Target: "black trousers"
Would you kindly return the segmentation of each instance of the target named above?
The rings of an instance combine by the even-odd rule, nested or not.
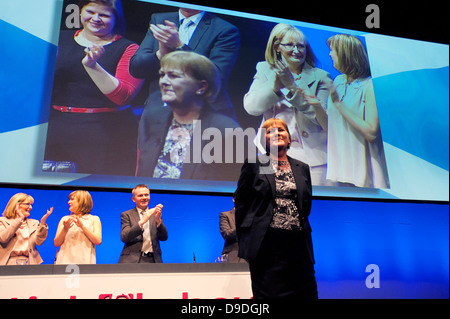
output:
[[[307,299],[312,300],[318,298],[317,285],[315,277],[314,265],[309,256],[306,245],[304,234],[300,231],[294,231],[269,228],[262,243],[257,256],[254,260],[249,261],[249,265],[252,283],[253,299]]]

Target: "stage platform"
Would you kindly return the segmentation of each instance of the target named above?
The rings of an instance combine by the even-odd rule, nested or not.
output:
[[[247,263],[184,263],[182,264],[108,264],[86,265],[40,265],[0,266],[0,299],[7,299],[15,298],[22,299],[116,299],[120,298],[133,299],[214,299],[218,298],[231,299],[250,299],[252,295],[249,270]]]

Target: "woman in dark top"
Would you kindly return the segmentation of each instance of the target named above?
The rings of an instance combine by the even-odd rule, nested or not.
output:
[[[314,273],[314,260],[311,236],[311,229],[308,221],[311,205],[312,187],[309,166],[303,162],[290,158],[286,154],[291,142],[289,133],[286,123],[281,119],[272,118],[263,123],[262,128],[266,130],[265,138],[267,154],[259,156],[254,164],[248,161],[243,165],[238,183],[235,202],[237,233],[239,244],[239,257],[246,259],[249,263],[252,283],[253,298],[257,299],[266,298],[291,298],[314,299],[318,298],[317,287]]]
[[[133,175],[136,162],[137,123],[129,104],[141,87],[142,81],[131,76],[128,71],[129,61],[139,46],[119,34],[125,29],[120,0],[85,0],[80,2],[82,30],[74,31],[62,31],[60,35],[48,129],[45,160],[66,163],[71,172],[100,174]]]
[[[234,181],[238,178],[240,165],[233,161],[227,162],[225,158],[227,151],[234,151],[226,148],[226,141],[233,139],[233,130],[239,128],[239,124],[229,117],[214,111],[212,107],[220,87],[220,79],[218,70],[212,62],[204,56],[194,52],[184,51],[175,51],[165,55],[161,60],[160,77],[159,81],[162,100],[166,106],[147,108],[140,120],[138,135],[138,160],[137,175],[158,178]]]

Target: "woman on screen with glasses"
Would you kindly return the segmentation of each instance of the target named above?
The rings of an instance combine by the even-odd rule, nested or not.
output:
[[[3,217],[0,217],[0,265],[13,265],[36,264],[41,264],[43,261],[36,247],[42,245],[47,237],[48,229],[46,222],[47,219],[53,211],[53,207],[49,209],[40,221],[29,218],[34,200],[32,196],[22,193],[17,193],[9,200],[3,213]]]
[[[334,67],[343,74],[336,77],[334,81],[328,103],[328,164],[327,179],[337,182],[341,186],[351,186],[375,188],[389,188],[389,182],[379,122],[367,51],[362,42],[355,36],[343,34],[337,34],[327,40]]]
[[[267,45],[265,55],[266,61],[257,63],[257,71],[252,84],[244,99],[244,107],[250,115],[258,116],[263,115],[263,121],[272,118],[281,118],[287,123],[292,137],[292,143],[288,155],[310,165],[313,185],[328,185],[326,179],[327,125],[326,104],[329,94],[328,88],[332,82],[329,74],[325,71],[315,67],[315,56],[304,34],[294,26],[285,24],[278,24],[272,30]]]
[[[233,138],[233,130],[239,127],[238,123],[228,116],[215,112],[212,107],[220,87],[220,79],[218,71],[214,64],[206,57],[195,52],[181,51],[174,51],[164,56],[161,60],[160,76],[159,81],[162,99],[165,106],[151,108],[148,112],[144,113],[139,125],[138,142],[138,160],[137,175],[158,178],[212,180],[223,180],[234,181],[238,179],[241,163],[227,163],[224,158],[227,154],[226,151],[234,152],[234,149],[225,149],[225,141]],[[218,147],[212,151],[208,148],[211,142]],[[215,136],[210,140],[211,134]]]

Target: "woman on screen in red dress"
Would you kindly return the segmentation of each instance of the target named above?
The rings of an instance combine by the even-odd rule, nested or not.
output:
[[[143,81],[130,76],[128,69],[130,57],[138,50],[138,45],[123,37],[124,21],[120,0],[85,0],[80,2],[82,30],[75,31],[61,31],[57,56],[45,154],[45,160],[65,163],[66,168],[61,171],[97,174],[120,175],[133,175],[136,162],[136,152],[137,122],[129,104],[139,91]],[[58,172],[63,165],[56,165]]]
[[[52,212],[54,207],[49,209],[40,221],[29,218],[34,200],[32,196],[22,193],[17,193],[10,198],[3,213],[3,217],[0,217],[0,265],[13,265],[36,264],[41,264],[43,261],[36,247],[42,245],[47,238],[48,228],[46,221]]]
[[[360,40],[355,36],[343,34],[337,34],[327,40],[334,67],[343,74],[336,77],[332,86],[328,104],[328,158],[327,179],[338,183],[339,186],[351,186],[375,188],[389,188],[389,181],[374,91],[366,48]]]
[[[90,214],[93,207],[93,203],[91,195],[86,191],[80,190],[76,190],[69,195],[69,207],[70,215],[62,217],[59,223],[57,231],[54,240],[55,247],[59,247],[54,264],[96,264],[96,257],[95,246],[101,244],[102,240],[102,227],[99,217]]]

